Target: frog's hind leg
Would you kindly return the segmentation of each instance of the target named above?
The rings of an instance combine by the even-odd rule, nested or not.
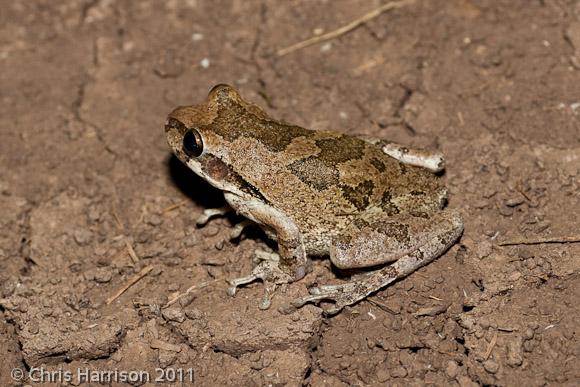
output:
[[[435,173],[444,170],[445,166],[445,159],[442,153],[438,152],[432,152],[422,149],[417,148],[413,149],[400,144],[390,142],[383,145],[382,148],[383,152],[403,163],[420,167],[427,169]]]
[[[434,215],[426,225],[425,234],[430,237],[424,242],[417,244],[416,248],[402,255],[393,258],[397,259],[394,263],[346,283],[335,285],[329,285],[317,287],[310,289],[310,295],[292,301],[292,307],[301,307],[307,303],[328,300],[334,301],[333,306],[323,311],[327,314],[336,314],[344,307],[355,303],[363,299],[370,294],[386,286],[396,280],[404,277],[443,254],[459,237],[463,230],[463,221],[457,212],[450,210],[443,210]],[[360,249],[365,249],[373,240],[364,245],[364,240],[360,239]],[[398,224],[404,224],[401,219]]]
[[[443,154],[439,152],[434,152],[418,148],[411,148],[407,146],[392,142],[380,139],[363,138],[368,142],[381,148],[384,153],[392,157],[405,164],[421,167],[429,170],[435,173],[442,171],[445,167],[445,159]]]

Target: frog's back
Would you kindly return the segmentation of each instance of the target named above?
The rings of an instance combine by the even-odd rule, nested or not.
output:
[[[312,144],[317,150],[306,157],[299,158],[286,165],[286,171],[294,176],[313,193],[338,204],[337,210],[342,213],[363,212],[369,207],[387,207],[393,210],[396,202],[402,206],[407,198],[411,196],[428,198],[432,196],[440,196],[440,191],[444,188],[439,177],[425,169],[404,164],[384,153],[379,146],[370,143],[360,138],[333,132],[319,132],[306,141]]]
[[[374,207],[389,213],[396,213],[408,207],[422,207],[427,210],[441,206],[445,191],[438,177],[424,169],[403,164],[383,152],[380,147],[360,138],[336,132],[311,130],[272,119],[258,107],[242,100],[237,93],[226,87],[216,90],[215,115],[208,129],[220,138],[221,157],[230,165],[273,206],[282,211],[305,227],[312,223],[328,221],[329,227],[343,221],[348,221],[349,214],[357,214]]]

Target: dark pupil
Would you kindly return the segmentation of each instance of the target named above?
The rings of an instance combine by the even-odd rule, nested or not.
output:
[[[191,157],[197,157],[201,155],[203,149],[203,145],[201,139],[201,138],[197,132],[193,130],[189,130],[184,136],[183,141],[183,149],[186,154]]]

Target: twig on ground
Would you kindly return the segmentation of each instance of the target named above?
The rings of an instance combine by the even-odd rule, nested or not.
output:
[[[337,29],[322,35],[313,37],[277,51],[277,56],[281,57],[298,50],[327,40],[333,39],[347,33],[385,12],[389,10],[403,7],[411,4],[415,2],[415,0],[403,0],[387,3],[371,11],[359,18]]]
[[[368,302],[376,306],[380,309],[393,315],[396,315],[400,313],[396,312],[384,304],[371,299],[367,299]]]
[[[162,307],[163,309],[168,307],[172,305],[180,299],[195,290],[197,290],[203,288],[209,285],[210,283],[218,281],[218,279],[214,279],[216,280],[207,281],[197,285],[193,285],[188,288],[184,293],[181,293],[174,297],[170,300],[164,305]]]
[[[127,283],[117,291],[114,295],[110,297],[105,301],[108,306],[110,304],[141,279],[147,275],[154,267],[150,265],[145,267],[138,273],[131,277]]]
[[[187,203],[190,199],[184,199],[180,201],[163,209],[162,209],[161,213],[164,214],[168,212],[172,211],[182,206]]]
[[[124,226],[121,221],[120,218],[117,213],[116,209],[113,207],[111,210],[112,215],[114,219],[119,230],[124,230]]]
[[[497,341],[498,335],[497,331],[495,331],[493,336],[484,356],[484,360],[487,360],[491,354],[492,351]]]
[[[139,262],[140,259],[136,253],[130,241],[126,239],[125,238],[125,242],[127,249],[128,253],[133,263],[135,263]]]
[[[522,245],[548,244],[553,243],[580,243],[580,235],[572,235],[574,236],[560,237],[552,237],[533,239],[526,239],[507,241],[502,242],[498,243],[499,246]]]

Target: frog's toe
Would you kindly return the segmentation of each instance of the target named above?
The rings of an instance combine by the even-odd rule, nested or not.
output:
[[[252,273],[250,275],[233,279],[229,280],[228,281],[228,282],[230,286],[227,290],[228,295],[233,297],[236,293],[238,287],[248,284],[258,279],[259,278],[256,274]]]
[[[310,295],[297,299],[292,302],[292,307],[299,308],[308,303],[313,303],[317,304],[323,300],[328,300],[333,301],[333,305],[322,309],[326,315],[332,315],[340,312],[343,308],[356,302],[363,298],[367,292],[362,283],[353,282],[336,285],[327,285],[311,288],[309,291]]]
[[[257,249],[254,253],[253,261],[256,265],[263,261],[279,262],[280,258],[279,254],[273,252],[269,252],[262,250]]]
[[[234,240],[239,238],[246,227],[248,227],[254,224],[251,220],[247,219],[245,219],[233,227],[230,233],[230,240]]]
[[[271,300],[277,287],[276,283],[266,282],[264,284],[264,292],[262,300],[260,304],[259,305],[259,309],[264,310],[268,310],[271,305]]]
[[[222,206],[224,207],[205,209],[203,212],[196,220],[197,226],[201,227],[208,223],[210,219],[218,216],[222,216],[227,214],[232,211],[233,211],[231,207],[227,206]]]
[[[268,260],[263,260],[255,267],[250,275],[234,279],[228,281],[231,286],[227,290],[228,295],[233,296],[235,295],[239,287],[250,283],[260,278],[264,283],[265,289],[263,298],[259,306],[260,309],[264,310],[269,308],[271,303],[271,298],[278,284],[292,282],[292,277],[283,272],[278,265],[278,261],[276,260],[266,259]]]

